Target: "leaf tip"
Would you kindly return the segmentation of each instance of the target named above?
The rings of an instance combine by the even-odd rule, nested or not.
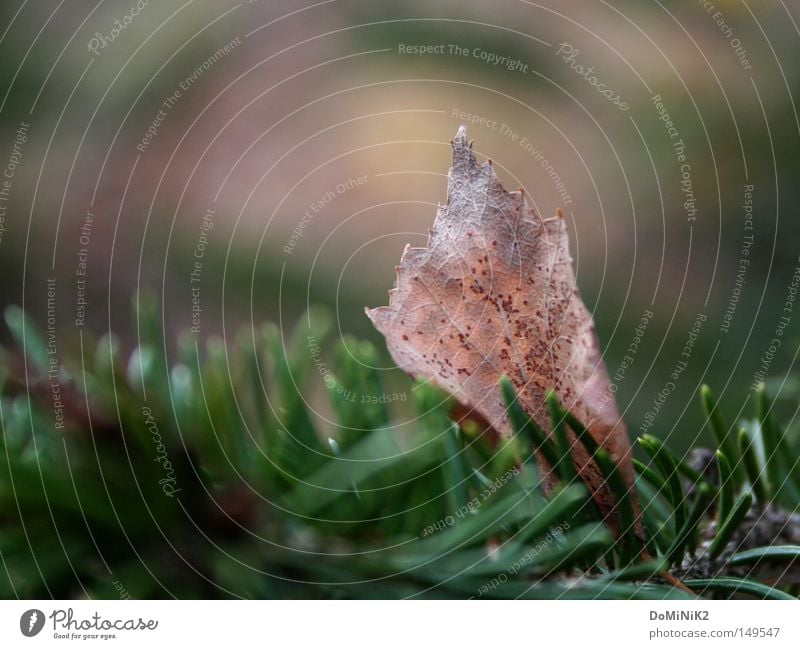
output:
[[[472,149],[472,144],[468,139],[466,125],[461,125],[459,128],[455,137],[451,142],[453,150],[453,169],[459,169],[468,168],[477,166],[477,162]]]

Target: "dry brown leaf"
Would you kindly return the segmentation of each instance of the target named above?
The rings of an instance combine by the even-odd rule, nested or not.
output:
[[[609,452],[629,486],[634,482],[628,435],[609,388],[609,380],[601,355],[591,315],[578,295],[565,225],[562,215],[543,220],[529,207],[523,191],[507,193],[497,178],[490,161],[479,166],[462,125],[453,143],[453,165],[448,175],[448,204],[440,205],[426,248],[406,247],[397,271],[396,287],[390,291],[390,305],[366,311],[377,329],[384,335],[394,362],[415,378],[429,380],[455,396],[467,410],[473,410],[503,436],[512,433],[498,381],[507,374],[516,389],[521,406],[548,434],[552,432],[545,401],[548,390],[554,390],[563,406],[585,423],[595,441]],[[587,484],[604,514],[608,514],[616,503],[600,472],[579,441],[572,438],[572,458],[582,480]]]

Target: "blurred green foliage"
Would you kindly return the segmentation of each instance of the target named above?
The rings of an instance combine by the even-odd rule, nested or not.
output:
[[[1,351],[0,396],[0,594],[4,597],[354,597],[476,597],[585,598],[686,597],[686,593],[663,584],[658,576],[667,568],[679,571],[688,563],[706,561],[722,578],[689,584],[708,593],[745,593],[781,598],[789,594],[741,574],[741,566],[765,557],[791,563],[800,547],[753,549],[738,555],[742,540],[735,536],[749,507],[750,485],[768,475],[758,507],[798,508],[797,443],[787,439],[777,424],[765,394],[756,419],[746,424],[764,452],[746,465],[747,478],[709,479],[676,457],[654,437],[641,440],[652,464],[637,463],[637,489],[643,508],[645,539],[636,532],[627,486],[616,477],[616,466],[584,431],[583,425],[551,399],[552,421],[564,438],[550,438],[521,410],[509,382],[502,385],[517,435],[497,444],[450,420],[450,400],[421,382],[412,388],[415,417],[401,426],[381,398],[359,398],[386,394],[374,365],[378,355],[372,344],[346,339],[332,356],[322,352],[331,321],[323,311],[309,311],[288,339],[273,325],[241,330],[233,339],[182,337],[177,344],[179,361],[167,364],[162,329],[153,298],[141,296],[138,315],[139,345],[126,353],[112,334],[94,343],[84,336],[77,352],[54,367],[37,327],[15,306],[5,312],[16,345]],[[605,525],[564,454],[575,443],[584,443],[615,492],[621,525],[617,539]],[[332,415],[328,426],[310,408],[306,384],[323,366]],[[545,493],[535,455],[554,459],[560,481]],[[736,495],[740,500],[715,519],[713,503],[727,502]],[[54,428],[54,411],[63,409],[64,428]],[[737,468],[745,456],[735,453],[725,464]]]

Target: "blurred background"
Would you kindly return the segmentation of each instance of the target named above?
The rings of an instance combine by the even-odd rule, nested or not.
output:
[[[162,301],[168,341],[185,331],[201,340],[248,322],[274,321],[287,331],[310,304],[325,306],[335,315],[338,335],[354,334],[384,346],[362,309],[385,304],[404,245],[422,245],[445,192],[451,137],[466,122],[479,159],[491,158],[507,189],[525,188],[541,215],[565,211],[580,290],[593,315],[620,405],[632,435],[657,432],[682,451],[705,433],[696,394],[702,381],[714,386],[728,412],[739,413],[759,376],[769,376],[776,393],[793,396],[800,313],[791,309],[800,252],[800,120],[799,8],[796,2],[476,1],[195,1],[163,3],[129,0],[38,3],[15,0],[0,7],[0,167],[0,287],[3,305],[20,304],[44,327],[51,317],[61,347],[112,328],[129,346],[136,343],[131,304],[140,289],[152,289]],[[386,382],[409,386],[384,352]],[[672,387],[667,386],[688,342],[692,350]],[[791,416],[795,400],[778,403]]]

